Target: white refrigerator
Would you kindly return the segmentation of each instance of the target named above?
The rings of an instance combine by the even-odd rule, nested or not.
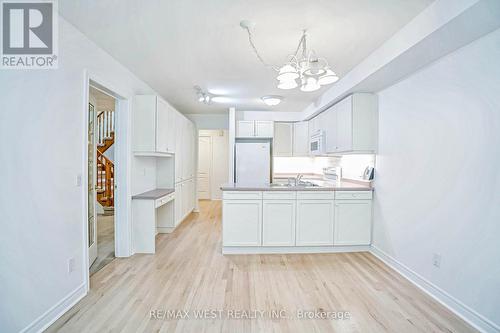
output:
[[[270,140],[264,140],[260,141],[240,141],[235,143],[235,183],[245,183],[266,184],[271,182],[272,165],[271,162],[271,144]]]

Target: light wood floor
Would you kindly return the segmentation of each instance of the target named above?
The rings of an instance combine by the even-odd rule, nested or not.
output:
[[[468,325],[437,303],[369,253],[282,255],[221,255],[221,204],[215,201],[202,201],[200,214],[193,214],[172,234],[158,236],[156,255],[138,255],[125,259],[116,259],[91,277],[91,292],[51,327],[47,331],[81,332],[270,332],[473,332]],[[166,320],[150,318],[150,310],[203,310],[285,310],[288,318],[232,319],[226,311],[224,319],[190,319]],[[346,320],[304,319],[295,318],[297,310],[315,310],[326,314],[330,311],[348,311],[352,317]]]

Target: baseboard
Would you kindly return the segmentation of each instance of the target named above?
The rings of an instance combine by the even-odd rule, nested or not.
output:
[[[372,245],[370,252],[413,284],[444,306],[475,328],[481,332],[496,333],[500,333],[500,326],[497,325],[490,320],[481,315],[448,293],[421,276],[380,249]]]
[[[222,247],[222,254],[289,254],[312,253],[334,253],[357,252],[366,252],[370,251],[370,246],[254,246],[226,246]]]
[[[77,288],[43,314],[30,324],[20,332],[41,332],[48,328],[52,324],[64,314],[87,294],[87,289],[85,282]]]
[[[157,232],[160,233],[172,233],[175,229],[177,227],[157,227]]]

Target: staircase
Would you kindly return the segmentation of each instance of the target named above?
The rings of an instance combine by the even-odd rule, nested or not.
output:
[[[97,200],[104,208],[105,212],[113,210],[114,204],[114,163],[103,154],[114,144],[115,138],[114,111],[101,111],[97,116],[97,126],[96,130],[97,140],[97,154],[96,158],[97,164],[97,179],[96,184]]]

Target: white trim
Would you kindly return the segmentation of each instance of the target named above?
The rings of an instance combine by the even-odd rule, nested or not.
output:
[[[432,283],[383,251],[372,244],[370,252],[413,284],[441,304],[475,328],[482,332],[500,333],[500,327],[463,303],[448,293]]]
[[[77,288],[35,320],[20,332],[41,332],[48,328],[52,324],[69,310],[87,294],[86,284],[84,283]]]
[[[131,128],[130,121],[131,117],[130,102],[133,97],[122,92],[114,85],[85,69],[83,72],[83,112],[82,112],[84,124],[83,141],[83,151],[82,176],[83,218],[83,255],[82,268],[84,284],[88,293],[90,289],[89,259],[88,238],[88,201],[87,185],[88,179],[87,162],[88,158],[87,149],[87,143],[88,123],[87,119],[89,94],[89,89],[90,85],[108,94],[116,99],[115,125],[117,138],[115,152],[115,159],[119,164],[117,171],[116,184],[118,185],[115,191],[115,255],[118,257],[127,257],[132,255],[131,212],[130,173],[131,161],[130,150],[130,138]]]
[[[172,233],[176,228],[177,227],[157,227],[157,233]]]
[[[312,253],[335,253],[358,252],[370,252],[370,245],[362,245],[360,246],[222,246],[222,254],[289,254]]]

